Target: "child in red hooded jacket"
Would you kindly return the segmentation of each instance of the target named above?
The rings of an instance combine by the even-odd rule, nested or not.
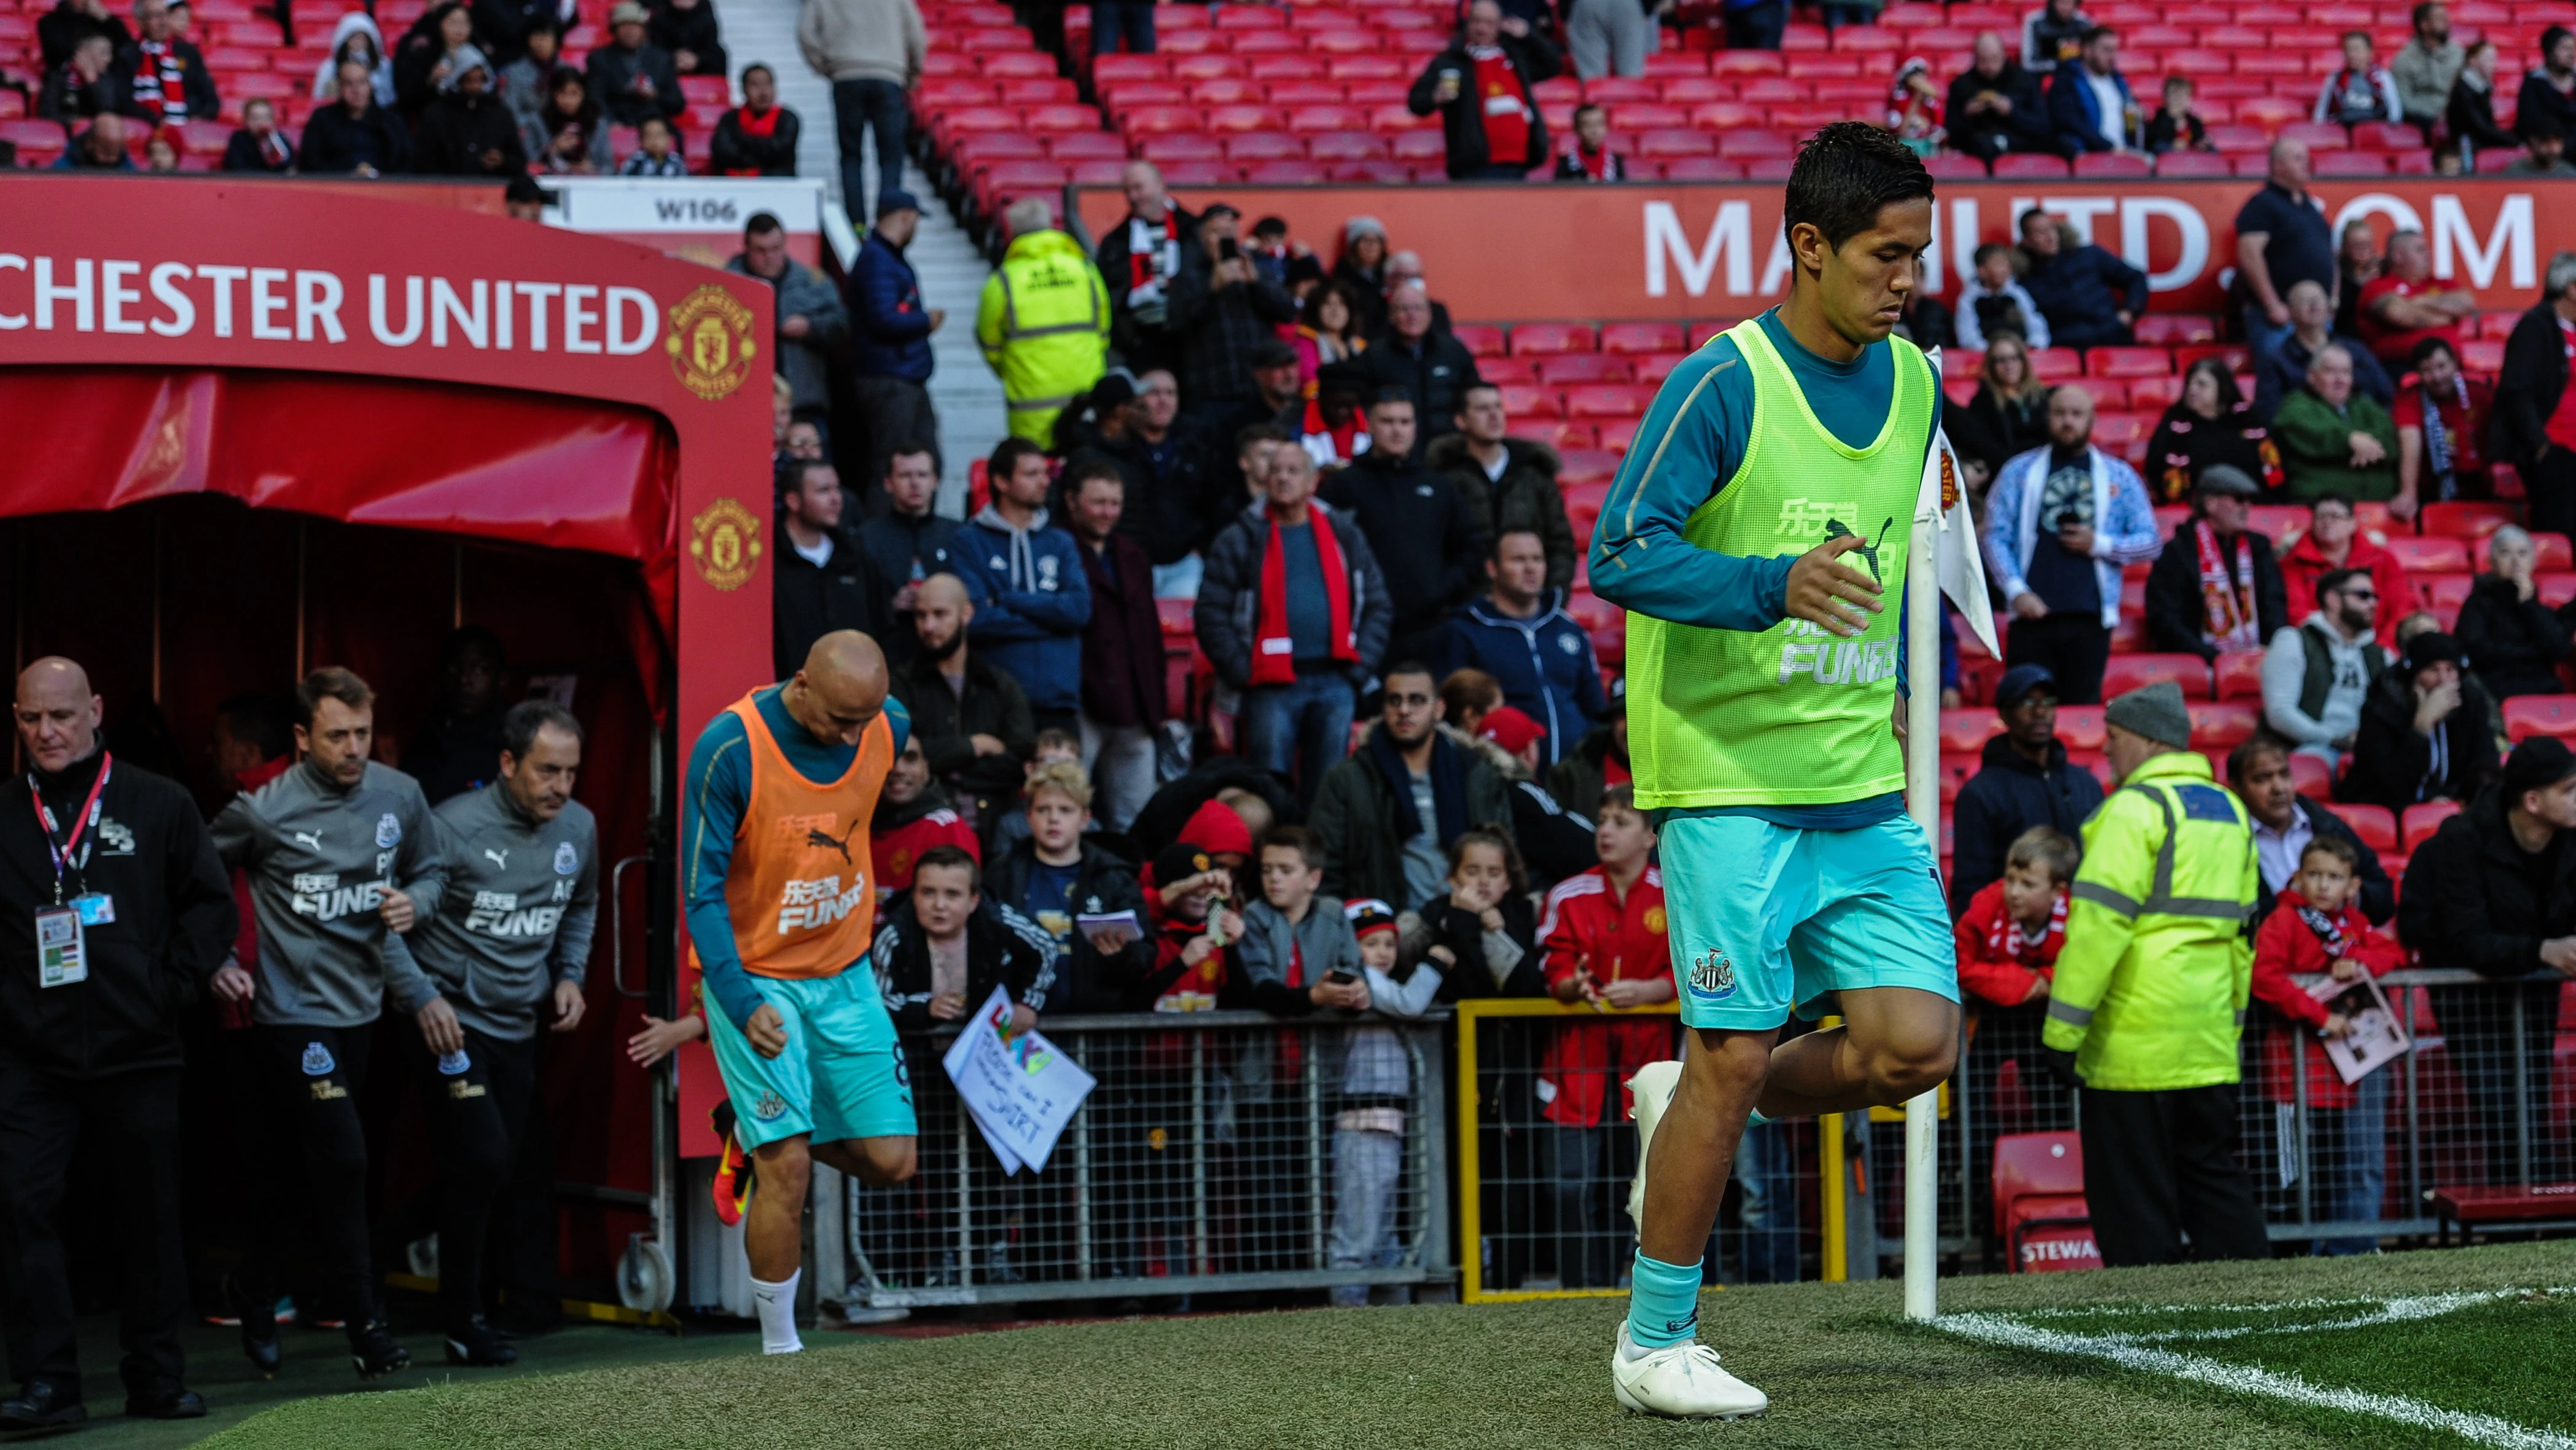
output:
[[[2266,1034],[2263,1075],[2277,1111],[2278,1182],[2294,1190],[2301,1173],[2310,1179],[2309,1213],[2318,1218],[2349,1222],[2378,1220],[2385,1188],[2385,1130],[2389,1074],[2378,1070],[2347,1086],[2323,1050],[2320,1041],[2341,1038],[2350,1030],[2349,1020],[2292,978],[2321,975],[2343,982],[2383,975],[2404,962],[2404,948],[2374,931],[2357,904],[2358,852],[2347,838],[2318,836],[2304,848],[2298,872],[2257,934],[2250,991],[2276,1015]],[[2341,1254],[2375,1251],[2376,1240],[2358,1237],[2324,1241],[2327,1252]],[[2305,1153],[2299,1152],[2297,1104],[2303,1075],[2307,1113]]]
[[[2007,849],[2004,877],[1975,892],[1954,930],[1959,982],[1975,1015],[1964,1059],[1971,1162],[1988,1163],[1998,1136],[2073,1127],[2071,1096],[2043,1071],[2040,1040],[2056,960],[2063,947],[2069,888],[2081,855],[2074,839],[2043,825],[2023,832]],[[1977,1224],[1992,1221],[1985,1207],[1991,1177],[1983,1171],[1970,1175]]]

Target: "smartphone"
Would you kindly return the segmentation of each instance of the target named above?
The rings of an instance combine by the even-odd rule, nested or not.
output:
[[[1232,261],[1240,258],[1241,250],[1238,242],[1234,237],[1220,238],[1218,249],[1218,254],[1221,261]]]
[[[1339,987],[1352,985],[1359,980],[1357,976],[1346,969],[1337,968],[1328,972],[1323,980],[1328,984]]]

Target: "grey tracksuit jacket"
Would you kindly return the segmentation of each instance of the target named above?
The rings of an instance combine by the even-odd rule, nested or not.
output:
[[[532,1037],[555,981],[583,982],[594,934],[598,895],[596,820],[579,802],[568,803],[554,820],[541,823],[521,811],[500,782],[441,802],[436,810],[448,875],[438,909],[425,917],[408,942],[413,954],[464,1026],[493,1038],[516,1041]]]
[[[350,1028],[375,1021],[388,994],[401,1011],[413,1012],[438,994],[401,937],[385,928],[378,912],[388,886],[412,898],[420,921],[436,913],[447,873],[437,823],[416,781],[397,770],[370,761],[358,785],[345,790],[306,761],[226,806],[211,826],[215,844],[227,863],[244,868],[249,878],[261,945],[252,1015],[259,1024]]]

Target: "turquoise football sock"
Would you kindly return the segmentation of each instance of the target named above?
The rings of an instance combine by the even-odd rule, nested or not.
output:
[[[1696,1334],[1697,1298],[1703,1280],[1703,1267],[1698,1261],[1686,1266],[1669,1264],[1650,1257],[1639,1249],[1632,1272],[1632,1295],[1628,1319],[1629,1339],[1643,1350],[1659,1349],[1692,1339]]]

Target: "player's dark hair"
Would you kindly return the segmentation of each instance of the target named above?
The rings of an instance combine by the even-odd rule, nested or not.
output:
[[[2457,351],[2448,339],[2436,336],[2425,338],[2418,342],[2410,352],[2410,364],[2418,371],[2435,354],[2450,354],[2456,366],[2458,359]]]
[[[1262,834],[1255,856],[1274,848],[1297,851],[1301,861],[1310,869],[1319,868],[1323,863],[1321,851],[1308,829],[1300,825],[1284,824],[1274,826]]]
[[[1105,458],[1095,456],[1070,466],[1060,481],[1063,492],[1067,498],[1078,497],[1085,484],[1096,479],[1106,481],[1124,488],[1124,476],[1115,463]]]
[[[975,857],[962,848],[954,845],[945,844],[931,847],[916,860],[914,868],[914,881],[918,883],[921,873],[932,868],[962,869],[967,872],[969,892],[979,892],[981,885],[980,867]]]
[[[1485,846],[1496,850],[1504,861],[1511,890],[1516,893],[1527,890],[1527,878],[1524,863],[1511,837],[1495,827],[1479,826],[1462,831],[1450,844],[1446,852],[1450,875],[1454,877],[1462,864],[1465,853],[1470,847]]]
[[[785,231],[782,223],[773,213],[762,211],[753,214],[745,224],[745,239],[779,233]]]
[[[1051,727],[1037,733],[1033,742],[1033,753],[1047,750],[1051,748],[1071,751],[1078,757],[1081,748],[1079,738],[1071,732],[1059,728]]]
[[[1894,203],[1933,197],[1933,179],[1919,156],[1887,130],[1865,122],[1845,121],[1824,126],[1798,151],[1784,195],[1783,233],[1803,223],[1815,226],[1830,246],[1837,247],[1874,224],[1882,208]]]
[[[568,710],[545,699],[529,699],[517,703],[505,714],[501,726],[502,748],[515,759],[523,759],[532,747],[541,730],[551,727],[566,733],[578,743],[584,736],[578,719]]]
[[[1046,451],[1032,441],[1017,437],[1006,437],[997,445],[989,456],[987,466],[988,486],[996,489],[1015,473],[1017,465],[1022,458],[1033,456],[1043,459]]]
[[[895,460],[902,457],[925,456],[932,458],[936,467],[937,450],[934,444],[928,440],[916,437],[910,437],[897,442],[888,451],[886,461],[886,472],[890,477]]]
[[[318,704],[324,699],[336,699],[352,710],[368,708],[374,699],[374,692],[362,678],[346,668],[333,666],[314,670],[300,681],[296,690],[296,724],[310,729]]]

